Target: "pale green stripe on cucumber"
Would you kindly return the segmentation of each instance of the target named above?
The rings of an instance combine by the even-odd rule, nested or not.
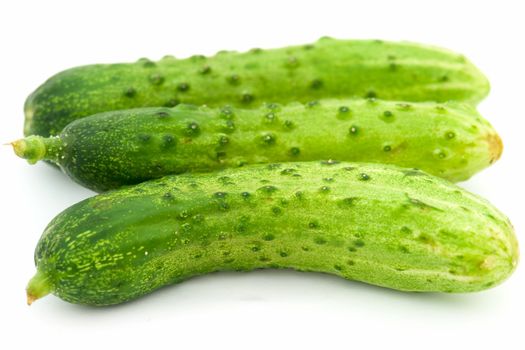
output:
[[[227,104],[249,107],[266,102],[305,102],[322,98],[375,97],[380,99],[414,101],[444,101],[455,100],[477,103],[489,93],[489,83],[482,73],[462,55],[439,48],[412,43],[371,40],[339,40],[324,38],[310,45],[296,46],[265,50],[255,49],[245,53],[221,52],[211,58],[198,55],[185,59],[178,59],[168,56],[157,62],[142,59],[135,63],[89,65],[70,69],[53,76],[29,96],[25,104],[25,136],[33,134],[44,136],[56,135],[71,121],[100,112],[141,107],[172,106],[182,103],[215,106]]]
[[[515,268],[518,258],[518,249],[512,226],[506,217],[486,201],[446,181],[419,171],[394,166],[328,161],[259,165],[213,173],[171,176],[99,195],[85,200],[67,209],[52,220],[39,241],[35,254],[37,273],[27,287],[28,303],[51,293],[69,302],[92,305],[110,305],[134,299],[164,286],[198,275],[221,270],[251,270],[259,268],[290,268],[302,271],[320,271],[380,286],[406,291],[435,292],[473,292],[493,287],[507,278]]]
[[[502,150],[501,140],[495,130],[469,105],[454,103],[440,104],[427,102],[411,103],[366,99],[348,100],[321,100],[314,103],[281,105],[271,104],[252,109],[194,107],[190,105],[182,105],[172,108],[145,108],[102,113],[73,122],[56,137],[46,138],[31,136],[13,143],[16,153],[32,163],[44,159],[54,162],[76,181],[87,187],[100,191],[136,183],[170,174],[211,171],[229,167],[239,167],[247,164],[328,159],[396,164],[402,166],[418,168],[453,181],[465,180],[498,159]]]

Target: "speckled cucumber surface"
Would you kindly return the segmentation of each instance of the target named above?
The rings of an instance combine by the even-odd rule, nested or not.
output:
[[[182,105],[172,108],[147,108],[107,112],[77,120],[66,127],[58,137],[44,138],[37,135],[13,142],[15,152],[33,163],[41,159],[49,160],[57,164],[77,182],[98,192],[171,174],[211,171],[229,167],[240,167],[248,164],[329,159],[386,163],[418,168],[453,181],[465,180],[498,159],[502,150],[501,140],[495,130],[470,105],[454,103],[441,104],[428,102],[410,103],[366,99],[348,100],[323,100],[302,104],[298,103],[286,105],[270,104],[254,109],[196,107],[192,105]]]
[[[486,201],[446,181],[417,170],[381,165],[329,161],[270,164],[212,173],[171,176],[95,196],[70,207],[53,219],[41,237],[35,253],[37,272],[27,287],[28,303],[51,293],[71,303],[106,305],[128,301],[170,284],[198,275],[221,270],[251,270],[261,268],[290,268],[302,271],[320,271],[380,286],[406,291],[472,292],[482,290],[498,284],[510,275],[517,263],[518,249],[512,226],[506,217]]]
[[[415,101],[441,101],[458,100],[476,103],[486,96],[489,90],[489,83],[480,71],[462,55],[439,48],[412,43],[371,40],[339,40],[324,38],[312,44],[265,50],[254,49],[244,53],[220,52],[211,58],[198,55],[185,59],[177,59],[169,55],[158,62],[142,59],[135,63],[89,65],[70,69],[53,76],[29,96],[25,104],[25,136],[33,134],[44,136],[56,135],[71,121],[100,112],[141,107],[174,106],[182,102],[199,105],[220,106],[227,104],[249,107],[266,102],[304,102],[327,97],[376,97],[381,99]]]

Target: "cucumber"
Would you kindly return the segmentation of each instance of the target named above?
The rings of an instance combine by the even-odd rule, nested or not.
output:
[[[327,159],[389,163],[422,169],[430,173],[455,181],[464,180],[498,159],[502,150],[502,143],[496,131],[469,105],[455,103],[441,104],[424,102],[412,103],[360,99],[356,100],[324,100],[304,105],[297,103],[283,106],[272,104],[256,109],[237,109],[230,107],[219,109],[182,105],[172,108],[147,108],[107,112],[77,120],[66,127],[59,136],[48,138],[33,136],[13,142],[15,153],[33,163],[43,158],[56,163],[74,180],[96,191],[102,191],[172,174],[211,171],[229,167],[238,167],[246,164]]]
[[[221,52],[210,58],[198,55],[185,59],[178,59],[168,56],[157,62],[141,59],[135,63],[90,65],[70,69],[53,76],[29,96],[25,104],[25,136],[33,134],[44,136],[56,135],[71,121],[100,112],[141,107],[172,106],[181,103],[216,106],[228,104],[248,107],[266,102],[284,103],[298,101],[303,103],[320,98],[375,97],[388,100],[435,101],[461,100],[476,103],[488,94],[490,84],[480,71],[463,56],[443,49],[411,43],[364,40],[338,40],[325,38],[313,44],[266,50],[255,49],[245,53]]]
[[[363,282],[404,291],[437,292],[473,292],[495,286],[509,276],[517,264],[518,249],[512,226],[506,217],[486,201],[446,181],[417,170],[388,165],[327,161],[250,166],[219,172],[170,176],[98,195],[73,205],[54,218],[43,233],[35,252],[36,273],[27,286],[28,303],[51,293],[71,303],[95,305],[115,304],[134,299],[164,286],[198,275],[221,270],[251,270],[259,268],[290,268],[302,271],[320,271]]]

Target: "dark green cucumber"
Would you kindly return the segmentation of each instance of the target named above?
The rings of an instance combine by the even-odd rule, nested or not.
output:
[[[374,97],[382,99],[416,101],[443,101],[456,100],[477,102],[487,95],[489,88],[488,81],[478,69],[463,56],[443,49],[411,43],[364,40],[337,40],[325,38],[311,45],[297,46],[266,50],[255,49],[245,53],[222,52],[212,57],[196,56],[186,59],[176,59],[169,56],[157,62],[142,59],[135,63],[90,65],[67,70],[52,77],[31,94],[25,103],[25,136],[33,134],[44,136],[56,135],[69,123],[77,119],[100,112],[141,107],[172,106],[181,103],[215,106],[230,104],[247,107],[265,102],[306,102],[319,98]]]
[[[257,109],[240,110],[229,107],[221,109],[199,108],[189,105],[180,105],[174,108],[149,108],[107,112],[75,121],[65,128],[58,137],[47,138],[32,136],[13,143],[16,153],[33,163],[42,158],[56,163],[74,180],[91,189],[101,191],[172,174],[209,171],[248,164],[327,159],[389,163],[422,169],[430,173],[455,181],[464,180],[499,158],[502,148],[498,134],[471,106],[462,104],[408,103],[362,99],[358,100],[324,100],[311,104],[270,105]]]
[[[70,207],[53,219],[39,241],[35,254],[37,273],[27,287],[28,303],[51,292],[68,302],[93,305],[106,305],[124,302],[151,292],[160,287],[198,275],[221,270],[250,270],[260,268],[291,268],[304,271],[319,271],[402,291],[472,292],[492,287],[507,278],[515,268],[518,257],[518,249],[512,226],[506,217],[486,201],[446,181],[417,170],[384,165],[324,161],[312,163],[290,163],[252,166],[212,173],[171,176],[95,196]]]

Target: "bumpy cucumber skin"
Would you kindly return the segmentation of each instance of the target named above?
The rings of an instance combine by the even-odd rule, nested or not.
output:
[[[71,303],[106,305],[124,302],[193,276],[221,270],[251,270],[259,268],[290,268],[302,271],[319,271],[390,288],[406,291],[472,292],[492,287],[509,276],[517,264],[518,248],[511,224],[506,217],[486,201],[446,181],[417,170],[381,165],[326,161],[322,162],[272,164],[205,174],[189,174],[167,177],[95,196],[70,207],[53,219],[39,241],[35,255],[37,275],[28,285],[28,296],[37,296],[50,292]]]
[[[442,101],[457,100],[477,103],[489,93],[488,81],[478,69],[463,56],[443,49],[411,43],[364,40],[339,40],[324,38],[314,44],[266,50],[252,50],[246,53],[222,52],[212,57],[196,56],[186,59],[176,59],[169,56],[157,62],[142,59],[135,63],[119,64],[91,65],[74,68],[59,73],[48,80],[29,96],[25,104],[25,135],[55,136],[69,123],[77,119],[101,112],[139,107],[172,106],[181,103],[215,106],[230,104],[249,107],[266,102],[307,102],[311,100],[329,97],[374,97],[391,100],[424,101]]]
[[[34,147],[25,147],[29,158],[37,154],[45,154],[46,159],[56,162],[75,181],[96,191],[103,191],[171,174],[212,171],[229,167],[237,167],[249,164],[328,159],[396,164],[402,166],[418,168],[453,181],[465,180],[498,159],[502,149],[498,134],[472,107],[464,104],[408,103],[361,99],[357,100],[323,100],[314,104],[269,105],[258,109],[211,108],[180,105],[174,108],[149,108],[107,112],[75,121],[65,128],[58,138],[46,139],[47,151],[33,151]]]

